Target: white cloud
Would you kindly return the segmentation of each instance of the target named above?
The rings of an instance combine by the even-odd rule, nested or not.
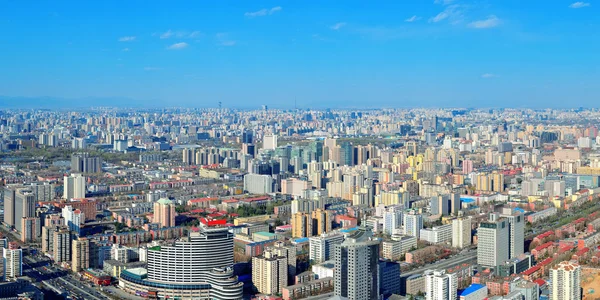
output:
[[[454,2],[454,0],[435,0],[434,3],[435,4],[449,5],[450,4]]]
[[[131,50],[128,48],[123,48],[122,50],[123,52],[127,52]]]
[[[126,42],[133,41],[137,38],[134,36],[123,36],[125,37],[121,37],[117,40],[119,41],[122,42]]]
[[[224,46],[232,46],[236,45],[236,41],[233,40],[229,38],[229,34],[224,32],[222,33],[218,33],[215,35],[219,45]]]
[[[271,15],[282,10],[282,8],[281,6],[278,6],[267,9],[266,8],[253,12],[247,12],[244,14],[245,16],[250,18],[268,16],[266,15]]]
[[[462,22],[463,18],[463,12],[460,5],[454,4],[452,5],[448,5],[443,11],[439,13],[435,16],[430,18],[429,21],[431,23],[436,23],[447,19],[450,23],[455,24]]]
[[[481,75],[482,76],[480,77],[485,79],[497,77],[497,75],[495,74],[489,73],[485,73]]]
[[[421,19],[422,18],[415,15],[412,16],[404,20],[406,22],[412,22],[417,21]]]
[[[165,39],[169,38],[175,34],[169,29],[169,30],[165,32],[160,35],[160,39]]]
[[[591,4],[587,2],[582,2],[578,1],[580,2],[575,2],[570,5],[569,7],[572,8],[581,8],[590,6]]]
[[[144,67],[144,71],[155,71],[160,70],[163,68],[155,67]]]
[[[179,42],[181,43],[176,43],[168,47],[167,49],[172,50],[180,50],[185,48],[189,45],[188,44],[184,42]]]
[[[195,31],[191,32],[188,36],[191,38],[195,38],[200,36],[203,34],[199,31]]]
[[[469,27],[479,29],[483,29],[496,27],[500,25],[501,21],[498,17],[494,15],[490,15],[487,19],[475,21],[468,24]]]
[[[339,22],[335,24],[330,27],[333,30],[338,30],[347,25],[345,22]]]

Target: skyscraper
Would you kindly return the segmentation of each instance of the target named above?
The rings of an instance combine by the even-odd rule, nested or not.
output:
[[[166,198],[163,198],[158,200],[158,201],[154,203],[154,211],[153,222],[161,224],[162,227],[175,227],[176,208],[175,204],[170,200]]]
[[[71,261],[71,233],[68,228],[63,226],[64,227],[54,227],[52,246],[53,250],[52,251],[53,257],[55,262]]]
[[[374,300],[379,298],[379,247],[380,243],[379,240],[373,239],[371,229],[361,227],[351,235],[347,236],[345,241],[341,245],[336,245],[335,256],[334,291],[335,295],[355,300]]]
[[[21,241],[25,243],[31,242],[36,240],[40,237],[41,233],[38,229],[39,225],[40,219],[36,217],[23,217],[21,220]]]
[[[79,174],[72,174],[69,176],[64,176],[64,183],[63,198],[68,200],[71,199],[78,199],[85,198],[86,184],[86,179],[83,175]]]
[[[296,238],[309,237],[313,236],[313,227],[312,229],[313,224],[312,219],[310,214],[301,212],[296,212],[298,213],[293,214],[291,219],[292,231],[292,236]]]
[[[341,244],[344,240],[343,234],[336,232],[332,232],[330,233],[326,233],[319,236],[311,237],[309,240],[309,258],[311,262],[316,263],[320,263],[335,258],[335,245]]]
[[[452,246],[458,248],[463,248],[467,247],[471,245],[471,219],[468,217],[460,217],[462,218],[452,219]]]
[[[551,285],[550,294],[550,300],[581,300],[581,266],[576,262],[564,261],[550,269],[550,281]]]
[[[11,207],[8,213],[12,213],[12,221],[15,228],[18,232],[22,232],[22,219],[25,218],[35,217],[35,195],[28,189],[20,188],[15,191],[11,205]]]
[[[425,276],[425,287],[426,291],[425,300],[457,300],[457,294],[458,280],[456,274],[452,273],[448,273],[444,270],[438,271],[428,270],[424,272]]]
[[[80,231],[81,224],[83,224],[85,220],[85,214],[78,209],[74,210],[72,206],[68,205],[62,209],[62,216],[64,219],[64,223],[70,228],[68,229],[75,232],[79,235]]]
[[[487,267],[495,267],[509,259],[509,250],[507,246],[509,243],[509,227],[508,222],[505,218],[497,219],[492,218],[489,222],[481,222],[477,232],[478,241],[477,254],[477,264]]]

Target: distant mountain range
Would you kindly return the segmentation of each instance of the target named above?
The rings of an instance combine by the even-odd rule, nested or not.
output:
[[[37,109],[44,108],[50,109],[67,108],[74,108],[105,107],[138,107],[143,108],[159,106],[155,103],[160,103],[160,101],[150,101],[134,99],[123,97],[95,97],[73,98],[49,97],[22,97],[0,96],[0,109],[15,108]]]

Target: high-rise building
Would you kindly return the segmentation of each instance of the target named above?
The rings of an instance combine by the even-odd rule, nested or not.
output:
[[[569,261],[563,261],[550,269],[550,283],[551,287],[550,292],[550,300],[580,300],[582,295],[581,292],[581,267],[577,262]]]
[[[296,238],[309,237],[313,236],[313,222],[310,214],[306,213],[299,212],[292,215],[291,221],[292,229],[292,237]]]
[[[121,273],[120,282],[126,290],[134,291],[142,289],[146,291],[151,290],[156,291],[161,298],[208,298],[217,300],[242,299],[243,291],[243,283],[238,281],[237,276],[233,275],[233,236],[226,227],[206,227],[201,224],[198,230],[190,232],[188,237],[180,239],[172,243],[150,247],[147,252],[147,269],[126,270]],[[287,271],[286,263],[283,268]],[[143,278],[138,274],[144,274]]]
[[[492,219],[486,222],[481,222],[477,232],[477,264],[487,267],[495,267],[501,264],[505,261],[509,259],[509,250],[507,246],[509,243],[509,228],[508,221],[504,218],[499,219]]]
[[[86,186],[86,178],[81,174],[72,174],[69,176],[64,176],[64,182],[63,199],[78,199],[85,198]]]
[[[426,229],[421,229],[420,234],[420,239],[434,244],[441,243],[451,242],[452,238],[452,224],[443,224],[445,225],[436,226]]]
[[[293,278],[296,274],[297,264],[296,251],[296,246],[292,245],[287,245],[283,242],[279,241],[275,242],[273,246],[270,246],[265,249],[265,252],[270,252],[274,254],[279,256],[286,257],[288,262],[287,261],[288,270],[287,275],[288,273],[288,279],[289,283],[293,284]]]
[[[420,237],[420,232],[423,227],[423,222],[422,215],[417,213],[414,211],[408,211],[410,212],[404,214],[403,216],[404,220],[403,234],[413,236],[417,238],[418,240]]]
[[[395,230],[400,228],[402,223],[402,212],[399,206],[394,206],[387,209],[383,214],[383,232],[389,235],[394,234]]]
[[[23,217],[21,220],[21,241],[26,243],[38,240],[41,232],[38,230],[40,219],[36,217]]]
[[[312,223],[312,234],[309,236],[318,235],[328,232],[332,231],[332,215],[330,211],[325,210],[318,208],[311,213]]]
[[[513,258],[518,256],[524,253],[524,242],[525,238],[524,234],[525,228],[525,221],[523,215],[519,212],[510,208],[503,208],[502,212],[501,217],[508,219],[509,233],[509,242],[508,246],[509,252],[509,258]]]
[[[15,207],[16,187],[13,185],[9,185],[4,188],[3,194],[4,206],[4,223],[9,227],[15,226]]]
[[[260,174],[246,174],[244,177],[244,190],[249,193],[256,194],[266,194],[271,193],[275,190],[273,189],[274,181],[272,175]]]
[[[372,237],[372,232],[367,228],[361,227],[352,234],[346,237],[346,239],[341,245],[336,245],[335,256],[334,291],[336,296],[344,297],[355,300],[372,300],[379,299],[380,288],[379,269],[379,250],[380,242]]]
[[[73,272],[78,272],[86,269],[90,267],[90,257],[89,253],[90,247],[89,240],[85,238],[81,238],[72,241],[72,259],[71,266]]]
[[[471,217],[460,217],[462,218],[452,219],[452,246],[458,248],[463,248],[467,247],[471,245]]]
[[[78,153],[72,155],[71,160],[71,172],[76,173],[98,173],[102,172],[102,158],[95,156],[90,156],[89,153]]]
[[[17,189],[14,196],[14,227],[18,232],[22,232],[22,219],[25,218],[35,217],[35,201],[36,203],[35,195],[28,189]]]
[[[444,270],[438,271],[428,270],[424,272],[425,278],[425,290],[426,288],[425,297],[426,300],[457,300],[457,294],[458,280],[456,274],[452,273],[448,273]]]
[[[286,287],[288,278],[287,257],[276,254],[270,251],[266,251],[262,256],[252,258],[252,281],[258,292],[263,294],[272,295],[281,294],[284,287]]]
[[[53,257],[55,262],[71,261],[71,233],[67,227],[54,227],[52,246],[53,250],[52,251]]]
[[[277,148],[278,142],[278,136],[275,134],[266,134],[263,138],[263,149],[268,150],[274,150]]]
[[[163,227],[175,227],[176,208],[175,204],[170,200],[166,198],[163,198],[158,200],[158,201],[154,203],[154,209],[153,222],[158,223]]]
[[[22,248],[21,250],[15,242],[9,242],[7,248],[3,248],[4,278],[5,280],[10,278],[14,278],[22,276]]]
[[[196,163],[195,160],[196,158],[194,153],[194,149],[189,148],[185,148],[182,152],[182,159],[184,164],[191,165]]]
[[[344,234],[337,232],[332,232],[323,234],[309,238],[309,258],[311,262],[316,263],[321,263],[325,261],[333,259],[335,254],[335,245],[341,244],[344,240]]]
[[[62,208],[62,217],[64,218],[64,222],[69,228],[69,230],[73,231],[78,234],[80,233],[80,228],[82,223],[83,224],[85,220],[85,214],[78,209],[74,210],[72,206],[68,205]]]

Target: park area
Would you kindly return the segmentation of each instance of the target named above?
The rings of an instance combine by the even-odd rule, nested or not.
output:
[[[583,299],[586,300],[600,299],[600,269],[591,269],[587,268],[582,270],[581,284],[583,292]]]

